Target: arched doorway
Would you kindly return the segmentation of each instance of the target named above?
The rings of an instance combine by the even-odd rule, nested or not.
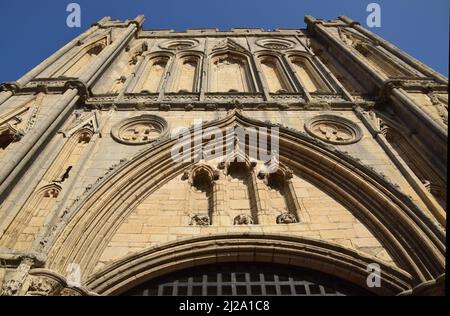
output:
[[[245,235],[229,233],[189,238],[154,247],[129,255],[109,265],[89,276],[83,285],[90,291],[102,295],[169,295],[172,290],[171,295],[198,295],[200,290],[193,287],[202,285],[202,295],[209,295],[207,287],[203,293],[203,287],[216,286],[217,294],[211,291],[211,295],[229,295],[230,287],[223,294],[221,286],[246,285],[245,291],[238,295],[254,295],[251,286],[260,284],[262,295],[276,295],[282,291],[281,284],[291,286],[291,295],[301,295],[300,289],[292,289],[293,285],[317,284],[322,294],[326,287],[335,291],[328,294],[364,295],[368,292],[378,295],[394,295],[411,288],[411,275],[401,269],[355,251],[347,249],[341,246],[307,238],[282,235],[265,235],[249,233]],[[367,288],[367,266],[372,263],[378,264],[381,269],[381,287]],[[183,294],[173,289],[164,290],[165,286],[177,282],[192,289],[182,289]],[[237,295],[243,288],[231,287],[231,295]],[[255,271],[259,274],[259,279],[251,275]],[[226,268],[226,279],[221,278]],[[273,287],[268,289],[267,285],[275,285],[275,293]],[[280,275],[284,283],[280,284]],[[160,293],[159,286],[163,286]],[[149,291],[153,287],[158,289]]]
[[[186,269],[167,274],[145,282],[125,292],[122,296],[236,296],[281,296],[320,296],[373,295],[364,289],[327,274],[307,269],[278,264],[258,263],[239,262],[233,263],[213,264]]]

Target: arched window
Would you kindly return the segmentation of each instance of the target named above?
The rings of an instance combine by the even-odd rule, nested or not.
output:
[[[212,58],[210,85],[210,92],[248,92],[252,91],[252,86],[250,78],[250,72],[248,63],[245,57],[237,54],[229,53],[223,53]]]
[[[253,169],[255,164],[249,161],[242,156],[238,156],[231,158],[224,164],[227,181],[226,192],[229,202],[227,213],[231,220],[233,225],[240,225],[259,224],[259,211],[256,185],[254,171]]]
[[[280,62],[275,57],[269,56],[261,56],[259,60],[260,60],[262,71],[268,88],[270,93],[289,92],[289,86],[287,82],[286,77],[283,72]]]
[[[199,58],[196,56],[187,56],[179,59],[175,70],[173,87],[172,92],[197,92]]]
[[[86,69],[88,65],[92,62],[95,57],[103,50],[106,45],[103,43],[99,43],[87,47],[79,54],[75,57],[73,61],[71,66],[62,74],[67,77],[78,77],[82,71]]]
[[[305,89],[309,92],[320,92],[329,91],[325,83],[315,69],[310,61],[306,57],[302,56],[291,56],[290,59],[292,63],[297,76],[299,80],[302,84],[304,89]]]
[[[142,74],[141,79],[136,88],[136,92],[141,92],[145,91],[151,93],[157,93],[162,85],[162,82],[165,76],[167,65],[170,57],[164,56],[160,57],[155,57],[150,59],[147,63]]]

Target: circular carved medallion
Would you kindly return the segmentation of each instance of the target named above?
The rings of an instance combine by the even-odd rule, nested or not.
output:
[[[333,115],[320,115],[311,119],[305,123],[305,130],[311,135],[329,143],[336,144],[350,144],[359,141],[362,137],[362,131],[355,123],[345,118]]]
[[[184,39],[186,40],[172,40],[164,42],[159,45],[161,49],[177,50],[181,50],[190,49],[197,46],[198,42],[194,40]]]
[[[138,145],[150,143],[163,136],[168,132],[168,125],[165,119],[155,115],[146,114],[139,116],[130,118],[123,121],[113,127],[111,131],[112,137],[117,141],[124,144],[133,145]]]
[[[291,48],[295,45],[292,41],[283,39],[261,39],[256,42],[257,45],[265,48],[279,50],[285,50]]]

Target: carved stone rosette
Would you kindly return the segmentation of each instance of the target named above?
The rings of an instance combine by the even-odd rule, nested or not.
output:
[[[161,117],[154,115],[145,114],[140,116],[130,118],[123,121],[113,127],[111,131],[112,137],[117,141],[124,144],[133,145],[140,145],[150,143],[164,136],[168,131],[168,124],[166,120]]]
[[[312,136],[320,139],[325,142],[339,145],[357,143],[362,137],[362,131],[355,123],[345,118],[334,115],[320,115],[314,117],[305,123],[305,130]]]

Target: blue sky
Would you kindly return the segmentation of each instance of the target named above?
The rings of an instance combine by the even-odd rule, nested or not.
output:
[[[205,0],[129,0],[125,1],[113,0],[80,0],[76,1],[52,0],[27,1],[23,0],[6,1],[0,0],[0,28],[2,32],[2,39],[0,43],[0,82],[14,81],[38,64],[52,53],[104,16],[122,19],[132,18],[139,14],[144,14],[146,18],[144,29],[158,28],[181,30],[188,28],[212,27],[226,30],[235,27],[258,27],[266,29],[283,28],[304,28],[303,15],[312,15],[318,18],[332,19],[344,14],[360,22],[364,27],[367,15],[366,8],[368,3],[375,2],[381,5],[381,28],[372,28],[371,30],[448,77],[449,21],[449,0],[374,0],[370,1],[362,0]],[[82,28],[67,28],[66,23],[66,7],[71,1],[80,4],[82,12]]]

